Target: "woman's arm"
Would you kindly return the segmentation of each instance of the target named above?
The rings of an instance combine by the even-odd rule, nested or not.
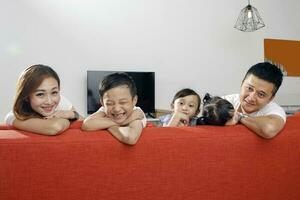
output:
[[[51,115],[45,118],[62,118],[75,121],[75,120],[82,119],[83,119],[83,117],[79,115],[77,111],[76,111],[74,107],[72,107],[71,110],[58,110],[56,111]]]
[[[13,122],[13,126],[18,129],[22,130],[36,133],[44,135],[57,135],[61,133],[66,130],[69,126],[70,124],[69,120],[61,118],[54,118],[46,119],[36,118],[33,118],[25,120],[21,120],[15,119]]]

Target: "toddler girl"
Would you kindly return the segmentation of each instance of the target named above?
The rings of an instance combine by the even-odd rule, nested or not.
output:
[[[191,126],[196,125],[197,117],[198,114],[200,110],[200,106],[201,100],[200,96],[193,90],[188,88],[186,88],[177,92],[174,97],[171,104],[172,113],[164,116],[160,117],[160,123],[164,126],[176,127],[177,126]]]

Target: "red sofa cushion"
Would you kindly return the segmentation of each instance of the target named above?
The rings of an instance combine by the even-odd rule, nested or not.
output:
[[[300,163],[299,159],[300,151],[300,117],[289,117],[283,131],[275,138],[271,140],[262,139],[242,125],[222,127],[206,126],[175,128],[163,128],[151,127],[145,128],[139,142],[134,146],[129,146],[119,143],[106,131],[84,132],[77,128],[71,128],[59,136],[49,137],[20,131],[16,131],[27,136],[27,138],[19,139],[0,139],[0,199],[20,199],[24,200],[41,199],[45,200],[60,199],[78,199],[82,200],[95,199],[129,199],[133,200],[144,199],[173,199],[177,200],[186,199],[273,199],[300,199]],[[8,130],[0,130],[1,135]]]

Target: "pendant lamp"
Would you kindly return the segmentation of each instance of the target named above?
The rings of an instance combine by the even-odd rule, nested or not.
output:
[[[235,28],[241,31],[246,32],[252,32],[261,28],[265,26],[265,25],[256,8],[251,5],[250,4],[250,0],[248,0],[248,5],[244,8],[241,11],[234,27]]]

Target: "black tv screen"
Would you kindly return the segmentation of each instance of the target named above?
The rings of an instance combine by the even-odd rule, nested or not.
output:
[[[106,76],[113,73],[118,72],[124,72],[131,76],[135,82],[137,89],[138,100],[137,105],[149,116],[154,116],[155,110],[155,72],[141,72],[119,71],[92,71],[88,70],[87,73],[87,114],[91,114],[97,111],[100,107],[99,86],[104,78]]]

